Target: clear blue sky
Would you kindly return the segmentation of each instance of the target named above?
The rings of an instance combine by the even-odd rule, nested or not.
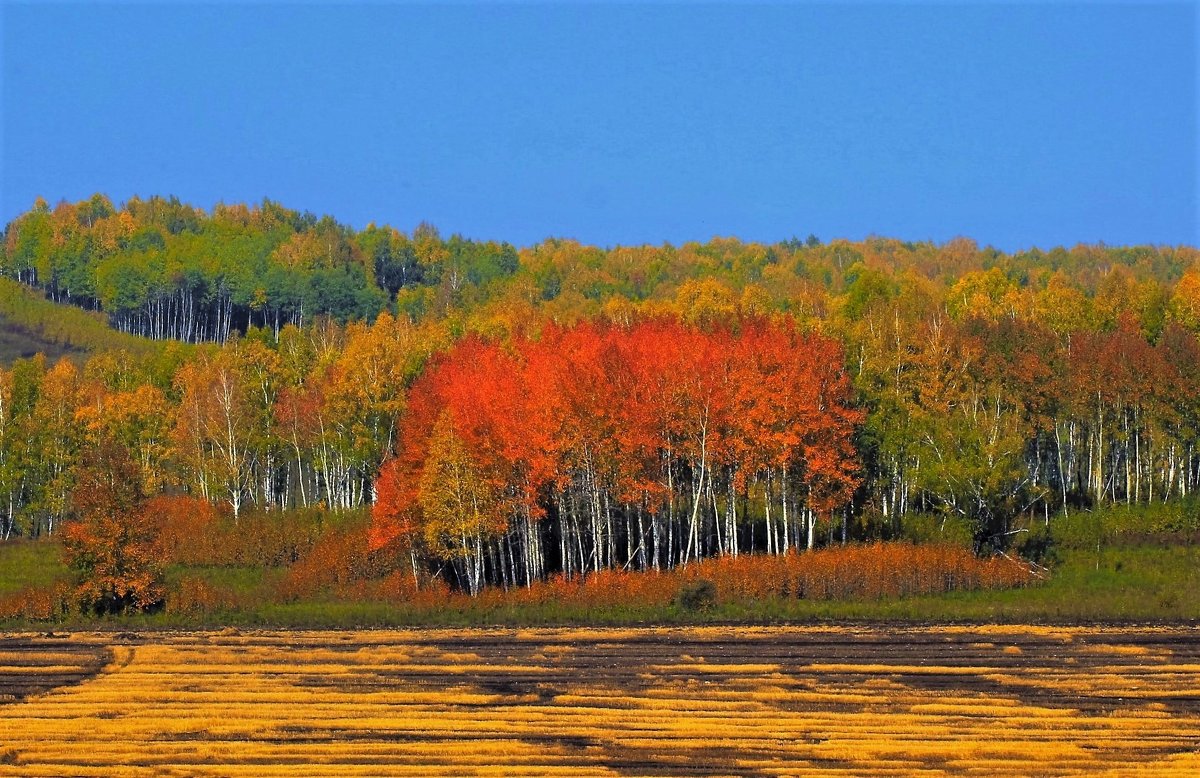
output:
[[[918,240],[970,236],[1005,249],[1081,242],[1198,244],[1197,5],[830,4],[809,6],[685,5],[213,5],[203,6],[2,4],[3,41],[1,222],[28,208],[35,197],[79,199],[101,190],[119,202],[134,194],[174,194],[197,205],[271,198],[296,209],[328,213],[359,228],[371,220],[407,229],[426,219],[448,232],[528,244],[552,235],[601,244],[704,240],[716,234],[771,241],[815,233],[824,239],[875,234]]]

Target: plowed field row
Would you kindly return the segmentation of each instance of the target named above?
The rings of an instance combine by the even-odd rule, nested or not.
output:
[[[1200,630],[1003,627],[889,628],[718,628],[607,630],[428,631],[23,635],[0,637],[0,776],[119,775],[604,775],[995,775],[1200,774]]]

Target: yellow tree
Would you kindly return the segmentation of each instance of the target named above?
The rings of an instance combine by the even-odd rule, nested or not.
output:
[[[503,530],[504,523],[497,496],[481,474],[473,458],[454,428],[454,416],[448,410],[442,412],[434,427],[420,481],[418,498],[423,520],[423,533],[427,545],[437,556],[460,563],[471,595],[478,594],[483,582],[484,544],[485,539]]]
[[[160,491],[168,481],[171,450],[170,439],[174,410],[162,391],[148,383],[125,391],[109,391],[102,385],[94,383],[87,389],[88,399],[80,405],[77,415],[90,444],[95,446],[104,440],[111,440],[126,449],[140,470],[142,488],[148,495]]]
[[[255,452],[252,442],[263,428],[256,409],[255,388],[245,375],[235,346],[224,348],[212,355],[204,355],[183,365],[176,375],[175,385],[181,399],[173,434],[178,458],[189,472],[193,485],[208,500],[223,492],[237,518],[250,490]]]
[[[1172,295],[1170,303],[1170,311],[1173,318],[1185,327],[1196,333],[1200,333],[1200,266],[1186,272],[1177,284]]]
[[[968,272],[957,281],[946,296],[946,307],[949,314],[956,319],[961,320],[970,317],[976,317],[994,321],[1006,316],[1015,316],[1021,307],[1019,294],[1015,285],[996,267],[985,272],[977,271]]]
[[[348,509],[361,504],[367,496],[365,487],[371,483],[383,459],[393,447],[396,425],[405,405],[405,389],[433,350],[446,341],[443,328],[434,325],[418,326],[403,318],[396,319],[385,313],[371,326],[356,324],[347,327],[344,351],[323,375],[320,388],[323,400],[317,418],[321,439],[317,465],[323,473],[329,505]]]
[[[977,541],[999,542],[1008,530],[1007,520],[1016,510],[1013,503],[1029,484],[1029,475],[1023,459],[1026,443],[1032,433],[1023,400],[1015,390],[1015,368],[1003,364],[998,349],[988,350],[1004,337],[1016,338],[1017,334],[996,329],[996,325],[968,326],[936,321],[921,333],[922,346],[914,358],[916,402],[912,410],[912,427],[917,443],[916,453],[922,464],[917,484],[947,514],[971,520]]]
[[[235,342],[231,347],[236,371],[240,376],[247,395],[246,402],[251,427],[248,438],[251,457],[250,463],[256,471],[248,482],[251,496],[257,495],[263,504],[270,506],[275,504],[274,477],[277,462],[282,456],[282,443],[275,434],[275,406],[284,375],[282,361],[278,353],[257,341]]]
[[[1070,284],[1067,276],[1060,271],[1051,276],[1045,288],[1038,292],[1034,301],[1034,319],[1047,327],[1061,337],[1068,337],[1073,333],[1082,331],[1091,327],[1093,317],[1091,301],[1078,289]]]
[[[728,288],[716,279],[707,278],[699,281],[690,280],[681,284],[675,299],[675,304],[681,318],[684,322],[703,328],[729,323],[735,320],[738,312],[737,302]]]
[[[42,497],[42,508],[47,518],[47,531],[50,535],[68,510],[75,463],[82,437],[82,430],[76,419],[76,413],[81,397],[80,374],[71,360],[64,357],[46,372],[31,420],[34,428],[29,432],[40,441],[40,464],[44,474],[44,489]]]
[[[13,377],[11,371],[0,367],[0,497],[3,514],[0,518],[0,536],[5,540],[9,539],[15,527],[15,516],[20,498],[21,472],[16,445],[18,434],[14,417],[13,396]]]

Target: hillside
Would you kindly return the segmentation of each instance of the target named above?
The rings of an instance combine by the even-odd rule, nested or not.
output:
[[[9,365],[17,359],[29,358],[41,352],[52,362],[63,356],[70,356],[81,362],[87,354],[111,350],[123,350],[144,356],[160,348],[147,339],[119,332],[112,328],[103,314],[81,310],[76,306],[50,301],[40,292],[7,278],[0,277],[0,363]]]
[[[46,339],[10,320],[0,317],[0,364],[10,366],[18,359],[29,359],[40,353],[45,355],[49,361],[56,361],[65,355],[81,361],[88,352]]]

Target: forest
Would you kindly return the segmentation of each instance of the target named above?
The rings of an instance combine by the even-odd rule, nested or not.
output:
[[[0,369],[0,538],[53,539],[105,511],[95,505],[97,451],[128,470],[138,489],[129,506],[160,498],[200,500],[236,525],[260,514],[370,513],[361,551],[394,560],[418,583],[434,577],[467,594],[615,571],[670,570],[697,562],[902,538],[965,543],[979,556],[1011,552],[1041,528],[1108,506],[1181,506],[1191,515],[1200,483],[1200,252],[1195,247],[1082,245],[1005,253],[961,237],[942,244],[878,238],[823,241],[814,236],[766,245],[725,238],[677,245],[596,247],[554,237],[528,247],[442,235],[425,222],[409,233],[372,224],[361,230],[272,203],[195,208],[174,198],[132,199],[118,207],[98,194],[80,203],[37,204],[6,227],[0,261],[0,307],[6,321],[83,353],[57,360],[20,359]]]

